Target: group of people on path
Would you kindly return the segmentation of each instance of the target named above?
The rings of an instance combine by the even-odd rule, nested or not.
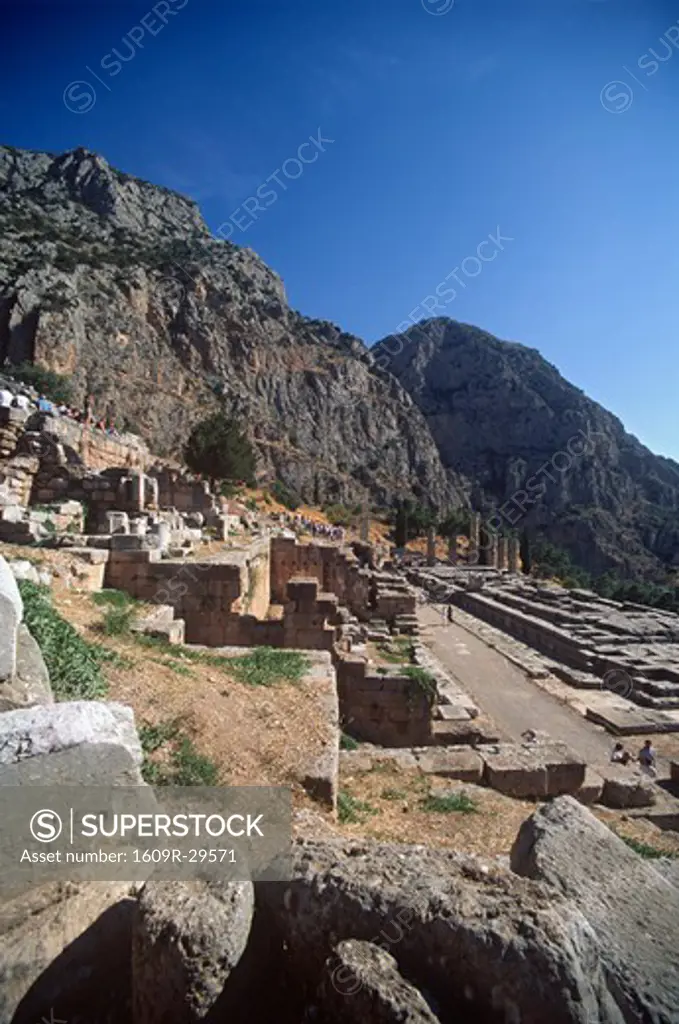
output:
[[[653,777],[657,776],[657,759],[655,750],[650,739],[647,739],[637,755],[637,761],[645,773]],[[625,748],[622,742],[615,743],[610,759],[612,763],[617,763],[627,766],[632,760],[632,756]]]
[[[344,543],[345,532],[342,527],[321,523],[301,514],[285,513],[280,517],[284,520],[285,524],[298,533],[306,533],[310,534],[314,537],[325,537],[330,540],[340,543]]]
[[[3,384],[0,388],[0,408],[17,408],[30,412],[35,411],[50,415],[66,418],[85,426],[89,426],[115,437],[121,437],[113,422],[107,422],[103,419],[96,420],[93,411],[91,398],[85,411],[81,411],[64,404],[54,403],[43,394],[39,394],[37,398],[33,398],[24,391],[13,392]]]

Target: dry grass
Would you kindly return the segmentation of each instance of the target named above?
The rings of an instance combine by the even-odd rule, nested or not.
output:
[[[434,776],[425,776],[419,772],[384,764],[367,772],[343,773],[340,782],[340,790],[376,813],[358,811],[358,821],[337,825],[337,832],[348,837],[367,836],[383,842],[416,843],[484,856],[508,855],[521,825],[539,806],[538,802],[511,798],[484,787],[455,782]],[[679,834],[662,830],[646,820],[630,817],[623,812],[597,808],[594,812],[599,819],[619,834],[646,844],[667,855],[679,856]],[[426,810],[423,804],[430,793],[441,791],[466,792],[476,804],[476,813],[448,812],[439,813]]]
[[[341,834],[352,837],[367,836],[385,842],[410,842],[487,856],[507,854],[522,822],[535,810],[536,803],[511,799],[489,789],[424,775],[417,771],[381,765],[371,771],[342,775],[339,789],[378,812],[361,814],[362,821],[341,825]],[[427,810],[422,806],[431,790],[467,791],[477,806],[477,813],[447,812],[440,813]]]

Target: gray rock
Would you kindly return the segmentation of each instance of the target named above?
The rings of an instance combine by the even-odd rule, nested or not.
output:
[[[187,1024],[204,1019],[210,1012],[247,946],[254,908],[254,890],[251,882],[168,881],[147,883],[140,896],[133,937],[133,990],[134,1024]]]
[[[623,576],[638,577],[664,574],[679,547],[679,467],[676,462],[657,456],[624,430],[619,420],[566,380],[533,348],[503,341],[483,330],[439,315],[380,341],[371,350],[376,360],[395,376],[425,416],[447,470],[473,495],[476,506],[498,509],[509,524],[524,514],[509,512],[525,488],[532,489],[528,523],[531,532],[543,531],[551,542],[568,550],[576,564],[596,574],[618,566]],[[667,526],[659,530],[656,516],[667,516]],[[574,505],[588,509],[587,515],[573,515]]]
[[[14,676],[16,669],[16,647],[18,627],[23,618],[23,604],[14,575],[5,559],[0,554],[0,681],[10,679]]]
[[[393,956],[372,943],[355,940],[347,940],[340,943],[326,964],[325,975],[319,992],[318,1001],[321,1019],[328,1024],[356,1024],[363,1021],[372,1024],[437,1024],[439,1018],[434,1015],[420,992],[399,974],[397,963]]]
[[[653,861],[652,867],[663,876],[666,880],[679,889],[679,858],[675,857],[663,857]]]
[[[125,882],[58,882],[39,886],[0,905],[0,1024],[33,1024],[37,1022],[62,1020],[113,1021],[110,1008],[121,1005],[128,987],[132,924],[135,901],[131,897],[131,885]]]
[[[40,580],[38,569],[30,562],[26,560],[13,560],[8,563],[13,575],[16,580],[26,580],[38,584]]]
[[[406,846],[326,840],[303,842],[296,848],[292,882],[286,886],[258,886],[258,896],[287,947],[288,971],[307,981],[319,976],[338,942],[353,937],[378,944],[396,957],[401,971],[424,987],[442,1019],[459,1019],[462,1010],[468,1020],[499,1019],[535,1024],[623,1024],[598,964],[598,943],[582,913],[558,894],[537,883],[521,879],[490,861],[418,846]]]
[[[89,392],[96,392],[102,408],[113,403],[119,416],[141,424],[153,451],[164,455],[181,448],[194,424],[220,406],[213,385],[218,379],[226,400],[253,435],[262,468],[310,501],[363,501],[367,491],[382,502],[390,496],[423,494],[441,506],[454,497],[424,418],[395,378],[374,368],[368,346],[329,322],[306,318],[289,307],[281,279],[249,249],[213,238],[194,203],[177,193],[120,173],[101,157],[82,148],[59,156],[0,147],[0,236],[0,306],[7,315],[6,359],[17,363],[28,357],[51,366],[69,359],[75,405],[83,402]],[[119,363],[118,333],[131,339]],[[172,380],[172,388],[149,389],[149,382]],[[28,224],[44,225],[39,240]],[[110,256],[124,254],[124,271]],[[172,259],[160,266],[164,253]]]
[[[30,706],[50,704],[54,701],[47,669],[39,647],[24,624],[20,624],[17,633],[16,664],[15,676],[11,679],[0,683],[0,711],[8,711]]]
[[[656,788],[652,780],[638,771],[628,768],[609,765],[602,770],[603,780],[603,788],[600,801],[606,806],[618,809],[623,809],[650,806],[654,805],[657,800]]]
[[[127,750],[134,763],[141,764],[143,755],[135,727],[132,709],[122,704],[98,702],[78,701],[12,711],[0,716],[0,765],[12,765],[37,756],[57,753],[84,744],[117,746]]]
[[[511,867],[518,874],[549,883],[583,913],[598,938],[603,967],[613,994],[625,1021],[647,1021],[653,1024],[676,1024],[679,1005],[679,891],[576,800],[563,796],[542,807],[523,824],[511,852]]]

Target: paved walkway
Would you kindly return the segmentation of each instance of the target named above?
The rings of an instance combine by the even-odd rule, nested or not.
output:
[[[423,641],[462,687],[474,700],[482,711],[490,716],[506,739],[518,742],[526,729],[545,731],[554,739],[568,744],[573,751],[593,766],[608,764],[614,739],[608,733],[581,717],[578,713],[543,690],[503,656],[460,626],[442,621],[440,609],[427,604],[418,608]],[[636,746],[642,746],[637,736],[625,743],[632,754],[636,754]]]

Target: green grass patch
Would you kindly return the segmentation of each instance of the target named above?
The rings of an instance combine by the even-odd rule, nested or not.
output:
[[[474,800],[465,792],[451,794],[446,796],[439,796],[429,795],[426,799],[422,801],[422,809],[428,812],[437,813],[476,813],[478,809]]]
[[[189,677],[194,677],[195,673],[186,665],[174,659],[151,658],[150,660],[159,665],[168,668],[180,676]]]
[[[360,823],[364,821],[366,816],[377,814],[378,810],[368,803],[354,797],[345,790],[341,790],[338,795],[337,804],[338,818],[341,823]]]
[[[350,751],[358,749],[359,745],[357,741],[351,736],[343,732],[340,734],[339,745],[340,750]]]
[[[640,856],[645,859],[673,858],[677,856],[676,854],[668,853],[660,850],[650,845],[638,840],[616,833],[621,840],[631,849],[635,851]]]
[[[404,791],[390,787],[386,787],[381,793],[381,798],[388,800],[398,800],[405,799],[407,795]]]
[[[401,664],[410,662],[413,650],[412,643],[408,638],[402,637],[396,637],[388,641],[382,641],[377,644],[377,649],[383,659],[393,664]]]
[[[142,767],[142,776],[147,783],[156,786],[192,786],[196,785],[213,786],[218,783],[218,767],[212,760],[198,752],[192,740],[181,732],[180,726],[175,719],[153,725],[144,722],[138,730],[144,756]],[[152,760],[151,755],[170,745],[169,757],[163,762]]]
[[[99,627],[105,636],[125,636],[130,633],[132,620],[136,610],[132,607],[122,607],[114,606],[107,608],[104,614],[102,622]]]
[[[110,588],[112,589],[103,589],[91,595],[93,602],[99,606],[112,606],[118,608],[126,608],[136,603],[134,599],[126,592]]]
[[[57,700],[90,700],[105,697],[108,687],[102,672],[102,664],[116,660],[114,655],[99,645],[87,641],[57,612],[52,604],[49,588],[23,579],[18,584],[24,606],[24,622],[40,648],[48,670],[52,689]]]
[[[218,769],[215,763],[197,751],[191,739],[183,736],[178,746],[173,752],[171,760],[172,767],[169,784],[181,786],[199,785],[204,786],[216,786],[218,778]]]
[[[299,682],[309,667],[309,660],[299,652],[266,647],[258,647],[248,654],[241,657],[226,659],[231,673],[235,679],[248,685],[269,686],[279,682]]]
[[[162,639],[141,634],[134,634],[134,639],[138,644],[169,656],[178,664],[184,661],[207,665],[224,670],[234,679],[249,685],[270,686],[280,682],[299,682],[309,668],[309,659],[300,652],[268,647],[258,647],[243,656],[229,657],[222,655],[213,655],[206,651],[193,649],[189,646],[173,645]]]
[[[143,752],[147,754],[153,753],[166,743],[177,736],[179,729],[178,723],[174,720],[171,720],[153,725],[145,721],[138,729],[138,733]]]

